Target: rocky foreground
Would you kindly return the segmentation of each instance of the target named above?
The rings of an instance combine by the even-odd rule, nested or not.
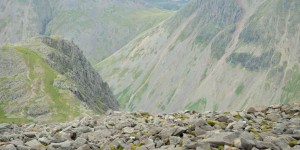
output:
[[[267,149],[277,150],[300,149],[300,104],[294,104],[292,105],[276,105],[265,108],[250,108],[246,111],[236,112],[212,113],[200,113],[188,111],[180,113],[156,115],[151,115],[143,112],[131,113],[111,111],[102,116],[89,116],[81,117],[76,120],[67,123],[43,125],[37,124],[16,125],[4,123],[0,124],[0,149],[14,150],[17,149],[23,150],[38,149],[56,149],[67,150],[71,149],[88,150],[92,149],[115,150],[119,150],[126,149],[131,150],[174,149],[178,150],[185,149],[195,149],[199,150],[204,149],[223,149],[227,150],[244,149],[248,150]]]

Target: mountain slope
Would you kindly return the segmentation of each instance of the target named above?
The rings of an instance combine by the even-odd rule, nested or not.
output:
[[[146,30],[160,22],[174,13],[172,11],[162,10],[145,5],[144,2],[137,0],[98,0],[92,1],[70,0],[40,0],[42,1],[20,0],[12,1],[6,0],[0,1],[0,45],[7,42],[11,43],[15,42],[39,35],[56,35],[74,41],[83,51],[92,64],[97,63],[104,58],[108,56],[126,44],[136,36]]]
[[[0,61],[0,108],[1,122],[14,121],[20,122],[33,121],[41,122],[50,121],[64,121],[75,117],[82,113],[87,112],[90,108],[96,112],[103,112],[109,109],[117,110],[119,106],[108,86],[95,71],[87,61],[77,46],[70,42],[63,40],[53,39],[45,37],[31,40],[24,43],[3,46],[1,50]]]
[[[161,8],[162,9],[173,10],[177,10],[179,9],[189,1],[190,0],[143,0],[146,2],[154,6],[155,7]]]
[[[250,105],[267,105],[280,102],[285,103],[299,100],[300,85],[299,70],[299,48],[300,2],[296,0],[283,1],[279,0],[270,1],[228,0],[194,0],[172,17],[159,26],[148,31],[134,40],[110,57],[95,66],[112,87],[122,107],[131,110],[143,110],[153,112],[171,112],[184,109],[189,109],[201,111],[221,111],[242,109]]]

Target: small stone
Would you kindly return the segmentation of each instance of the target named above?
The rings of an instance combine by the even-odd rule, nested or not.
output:
[[[137,150],[148,150],[146,146],[142,146],[137,148],[135,149]]]
[[[224,148],[224,150],[240,150],[238,148],[229,146],[227,145],[225,145]]]
[[[50,144],[50,140],[45,137],[41,137],[43,138],[39,138],[38,141],[43,144],[45,145],[49,145]]]
[[[242,148],[241,139],[235,139],[233,142],[235,147],[242,149],[240,148]]]
[[[33,149],[27,146],[20,145],[16,145],[17,149],[20,150],[30,150]]]
[[[273,143],[261,141],[256,141],[255,144],[256,147],[260,149],[269,149],[276,150],[280,150],[280,148],[273,144]]]
[[[71,148],[72,142],[68,141],[64,141],[66,142],[56,143],[51,143],[50,145],[54,147],[55,148],[60,148],[61,147],[62,148],[66,148],[67,149]]]
[[[197,136],[204,135],[206,132],[206,130],[202,129],[201,128],[197,126],[195,129],[195,135]]]
[[[41,144],[38,140],[34,139],[32,140],[27,142],[24,144],[32,148],[37,149],[42,149],[40,150],[45,149],[45,146]]]
[[[14,140],[13,139],[10,143],[10,144],[17,145],[24,145],[24,142],[22,140],[18,139]]]
[[[225,129],[228,130],[234,129],[233,128],[233,127],[236,123],[237,122],[232,122],[230,123],[229,123]]]
[[[199,119],[195,124],[196,127],[202,127],[206,125],[208,125],[206,121],[202,119]]]
[[[229,118],[227,116],[223,115],[219,116],[217,119],[216,117],[216,121],[223,122],[228,122]]]
[[[7,123],[1,123],[0,126],[0,132],[2,130],[9,129],[13,126],[12,125]]]
[[[243,138],[241,138],[240,142],[241,140],[241,147],[244,149],[252,149],[255,145],[254,141],[250,140],[247,140]]]
[[[171,145],[177,145],[179,142],[180,144],[181,138],[176,136],[172,136],[169,138],[170,144]]]
[[[196,150],[207,150],[211,149],[211,148],[210,144],[205,142],[199,141],[198,140]]]
[[[124,129],[123,127],[123,133],[127,134],[131,134],[134,133],[134,128],[129,127],[125,127]]]
[[[105,115],[108,115],[106,116],[111,115],[113,114],[113,110],[110,109],[106,111]]]
[[[87,143],[87,140],[83,138],[80,137],[78,138],[74,141],[74,147],[77,148]]]
[[[89,127],[85,126],[82,126],[77,128],[76,127],[75,132],[80,133],[85,133],[90,132],[93,130]]]
[[[178,136],[185,132],[187,129],[183,127],[175,127],[176,129],[174,133],[172,135]]]
[[[76,150],[92,150],[89,145],[85,144],[81,146]]]
[[[252,114],[258,111],[253,107],[250,107],[247,111],[248,114]]]
[[[4,150],[17,150],[15,146],[12,144],[8,144],[10,145],[6,145],[3,149]]]
[[[246,126],[246,122],[241,120],[237,121],[239,122],[235,122],[237,123],[233,125],[233,129],[236,130],[243,130]]]
[[[279,119],[282,118],[280,114],[276,113],[270,113],[272,114],[268,114],[266,117],[266,119],[274,122],[278,122]]]
[[[156,146],[156,148],[160,148],[164,143],[163,141],[157,138],[154,142]]]
[[[162,130],[159,134],[162,140],[169,138],[169,136],[172,136],[173,134],[177,129],[178,128],[166,128]]]

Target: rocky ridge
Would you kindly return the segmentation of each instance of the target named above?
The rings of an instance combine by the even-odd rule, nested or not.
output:
[[[72,42],[58,38],[40,37],[31,39],[22,43],[7,45],[3,46],[0,50],[0,122],[11,122],[15,123],[34,122],[63,122],[74,119],[83,113],[105,113],[108,109],[118,110],[119,106],[107,83],[103,81],[101,77],[93,68],[84,56],[79,47]]]
[[[76,86],[75,88],[69,88],[69,90],[73,92],[81,101],[88,103],[91,108],[98,111],[105,111],[109,109],[117,110],[120,107],[109,87],[107,83],[103,81],[101,77],[93,68],[83,54],[79,47],[72,42],[65,40],[58,40],[48,37],[43,37],[42,42],[52,48],[56,49],[58,50],[48,54],[47,62],[50,66],[60,73],[66,76],[75,82]],[[58,86],[63,86],[62,84]]]
[[[88,150],[92,149],[115,150],[120,150],[124,149],[133,150],[172,149],[178,150],[185,149],[195,149],[200,150],[205,149],[224,150],[232,150],[243,149],[247,150],[268,149],[278,150],[283,149],[287,150],[300,149],[300,103],[290,105],[274,105],[264,108],[256,108],[250,107],[247,111],[229,112],[217,113],[219,112],[207,112],[202,114],[194,111],[189,111],[178,113],[154,115],[142,112],[131,113],[115,111],[108,111],[106,115],[98,116],[86,116],[80,117],[71,122],[45,125],[41,124],[27,124],[23,125],[9,124],[0,124],[0,149],[7,149],[11,150],[18,149],[50,149],[71,149]]]

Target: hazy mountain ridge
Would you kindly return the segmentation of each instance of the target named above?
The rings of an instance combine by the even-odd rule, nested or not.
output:
[[[109,109],[117,110],[119,106],[108,86],[95,71],[83,55],[77,46],[70,42],[63,40],[47,38],[37,38],[21,43],[13,45],[5,45],[1,50],[0,63],[0,100],[1,104],[0,110],[1,122],[13,121],[18,122],[25,122],[32,121],[41,122],[64,121],[75,118],[82,113],[86,113],[90,110],[97,112],[104,112]]]
[[[55,0],[43,0],[39,1],[27,0],[23,1],[19,0],[15,1],[4,0],[0,2],[1,13],[0,18],[1,21],[0,26],[0,44],[7,42],[10,43],[16,42],[40,35],[57,35],[66,39],[73,40],[84,52],[84,53],[92,63],[96,63],[122,47],[140,33],[165,19],[174,13],[173,12],[159,9],[147,6],[143,1],[137,0],[129,0],[125,1],[115,0],[101,0],[91,1],[69,0],[65,1]]]
[[[216,1],[194,0],[174,16],[161,25],[138,37],[113,55],[95,66],[111,86],[122,106],[129,110],[144,110],[152,112],[171,112],[182,109],[195,109],[200,111],[211,110],[219,110],[242,109],[250,105],[268,105],[273,103],[298,101],[299,86],[299,25],[300,3],[295,0],[282,1],[278,0],[272,1],[250,1],[244,0]]]

